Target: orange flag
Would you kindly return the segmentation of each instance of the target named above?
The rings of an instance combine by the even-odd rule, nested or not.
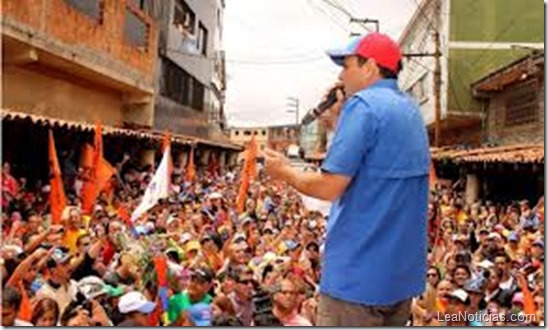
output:
[[[185,179],[188,181],[193,181],[195,177],[196,173],[194,162],[194,154],[193,147],[191,147],[191,148],[188,160],[187,162],[186,175]]]
[[[97,188],[98,192],[99,192],[107,188],[109,182],[112,176],[116,174],[116,169],[107,161],[103,158],[102,157],[96,171],[97,175]]]
[[[248,146],[248,152],[247,167],[247,171],[250,178],[250,179],[254,179],[256,177],[257,171],[256,167],[257,149],[257,145],[255,140],[255,136],[253,136]]]
[[[433,189],[438,180],[433,162],[432,161],[430,165],[429,178],[429,183],[430,189]]]
[[[253,136],[247,147],[246,154],[241,176],[242,180],[237,199],[237,209],[238,213],[242,213],[245,209],[245,204],[247,195],[247,191],[249,187],[250,181],[255,177],[256,173],[256,165],[257,147],[255,141],[255,137]]]
[[[519,281],[519,285],[523,293],[524,305],[523,311],[527,316],[527,314],[532,315],[536,315],[536,309],[534,299],[532,294],[530,291],[525,278],[524,276],[519,276],[518,281]]]
[[[122,205],[118,207],[117,211],[117,215],[131,228],[133,225],[131,221],[130,215],[127,209],[124,205]]]
[[[22,281],[20,281],[18,285],[18,288],[21,293],[21,301],[18,313],[18,318],[24,321],[30,322],[32,317],[32,307],[26,291],[24,288]]]
[[[82,190],[82,209],[84,214],[91,214],[92,208],[101,190],[106,184],[110,178],[114,173],[114,169],[103,158],[102,125],[100,121],[98,121],[95,128],[94,144],[93,157],[90,172],[89,170],[89,175],[84,183]]]
[[[61,172],[57,156],[53,134],[51,130],[49,130],[49,154],[50,176],[50,184],[51,188],[50,193],[50,207],[52,219],[52,224],[60,224],[61,220],[61,216],[66,205],[66,196],[65,196],[63,184],[61,176]]]
[[[245,204],[247,195],[247,191],[249,187],[249,178],[247,174],[242,175],[242,181],[240,186],[239,191],[237,198],[237,212],[240,213],[240,214],[244,212],[245,208]]]
[[[84,146],[82,153],[81,162],[80,166],[83,168],[92,168],[93,165],[94,149],[92,145],[86,143]]]

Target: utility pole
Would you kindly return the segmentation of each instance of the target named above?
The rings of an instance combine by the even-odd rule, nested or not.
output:
[[[435,106],[435,123],[434,144],[435,148],[440,146],[441,130],[441,63],[440,56],[441,58],[440,45],[440,35],[437,29],[434,31],[435,53],[435,59],[434,82]]]
[[[290,102],[287,104],[290,108],[290,109],[286,111],[289,113],[295,113],[296,117],[296,125],[299,125],[299,99],[296,97],[289,97],[286,99]]]

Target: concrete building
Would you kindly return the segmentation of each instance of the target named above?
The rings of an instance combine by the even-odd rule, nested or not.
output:
[[[161,130],[167,129],[172,132],[208,139],[211,138],[229,141],[222,133],[226,123],[224,112],[224,101],[226,85],[225,70],[225,57],[221,47],[223,28],[223,13],[225,5],[224,0],[141,0],[142,6],[150,15],[158,20],[159,30],[158,59],[156,65],[156,77],[155,86],[157,91],[155,103],[154,128]]]
[[[407,54],[435,54],[436,50],[435,44],[434,31],[438,31],[440,35],[441,93],[441,145],[461,144],[478,145],[484,142],[479,134],[486,119],[482,102],[474,98],[470,92],[470,84],[476,81],[487,73],[526,54],[529,48],[544,48],[544,11],[540,3],[534,0],[513,1],[509,0],[423,0],[399,39],[403,52]],[[435,110],[434,78],[435,56],[406,57],[400,79],[400,84],[402,89],[412,94],[420,105],[424,118],[432,137],[434,128]]]
[[[245,147],[252,138],[254,136],[259,150],[264,150],[264,148],[268,146],[269,140],[269,131],[267,127],[238,127],[229,129],[230,135],[230,141],[240,146]]]

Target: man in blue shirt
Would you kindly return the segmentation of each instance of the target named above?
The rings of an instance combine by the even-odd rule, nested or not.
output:
[[[334,138],[319,173],[304,173],[292,168],[283,156],[270,150],[265,150],[265,170],[272,178],[285,181],[302,193],[316,198],[333,201],[328,221],[321,281],[317,323],[321,326],[404,326],[409,317],[411,298],[424,292],[427,264],[427,221],[429,146],[426,130],[419,110],[415,103],[397,87],[397,75],[401,68],[401,53],[397,44],[386,35],[373,33],[354,40],[344,49],[328,53],[334,62],[343,67],[339,77],[347,97],[340,113]]]

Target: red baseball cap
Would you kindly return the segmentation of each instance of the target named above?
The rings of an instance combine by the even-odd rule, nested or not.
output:
[[[399,63],[402,57],[401,51],[399,45],[388,36],[380,33],[371,33],[366,36],[355,38],[345,47],[341,49],[330,50],[327,53],[334,62],[338,65],[342,65],[345,57],[355,55],[370,59],[374,59],[378,65],[394,72],[398,72]]]

